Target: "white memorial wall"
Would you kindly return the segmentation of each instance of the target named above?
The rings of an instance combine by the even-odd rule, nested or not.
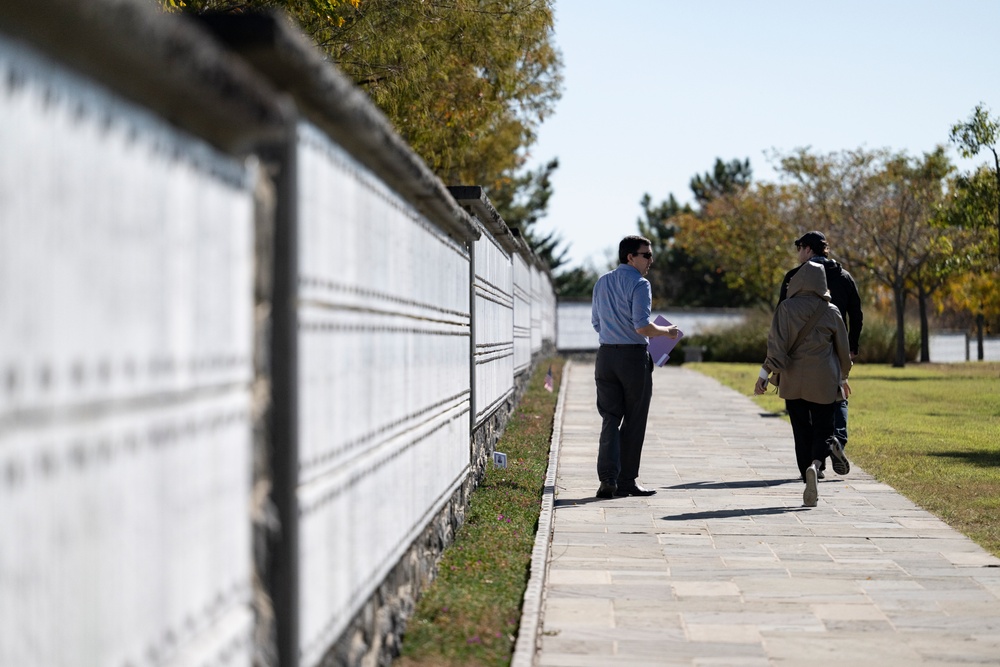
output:
[[[365,99],[345,99],[333,67],[294,51],[305,36],[283,34],[283,67],[298,58],[319,83],[298,97],[270,87],[275,72],[223,52],[205,33],[138,0],[94,0],[96,8],[59,4],[77,23],[70,41],[48,31],[63,14],[20,0],[0,13],[0,665],[68,666],[250,665],[275,652],[289,666],[322,664],[377,600],[379,587],[437,517],[457,518],[469,487],[472,431],[511,397],[515,376],[530,369],[533,354],[554,343],[555,295],[523,242],[475,233],[474,223]],[[133,61],[120,78],[115,55],[166,52],[160,79]],[[11,25],[50,45],[46,55],[5,32]],[[115,46],[104,51],[87,41],[96,25]],[[122,24],[147,38],[116,48]],[[294,261],[276,248],[295,238]],[[498,216],[483,228],[510,233]],[[72,72],[61,61],[100,78]]]
[[[416,536],[449,498],[469,471],[470,373],[469,253],[466,247],[451,240],[317,129],[302,123],[298,142],[299,206],[299,466],[301,665],[315,665]]]
[[[475,374],[474,412],[476,425],[480,423],[497,409],[513,393],[514,362],[513,321],[514,317],[513,268],[510,254],[492,234],[484,228],[481,236],[474,245],[475,350],[474,354]]]
[[[558,337],[557,324],[557,301],[555,288],[550,272],[544,271],[540,273],[541,287],[537,294],[541,311],[539,328],[542,342],[544,344],[554,345]]]
[[[518,253],[512,256],[513,263],[514,307],[513,337],[514,345],[514,373],[519,374],[528,369],[531,361],[532,339],[531,325],[532,321],[532,286],[531,269],[527,260]]]
[[[542,347],[542,307],[543,273],[534,262],[529,266],[530,276],[530,348],[532,355],[540,351]]]
[[[0,34],[0,583],[0,665],[78,666],[82,665],[251,664],[251,543],[248,516],[251,474],[250,384],[252,376],[253,169],[213,149]]]

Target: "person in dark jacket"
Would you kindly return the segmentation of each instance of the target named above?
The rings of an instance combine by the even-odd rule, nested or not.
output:
[[[779,304],[786,299],[790,281],[803,264],[810,261],[824,267],[832,303],[837,307],[845,323],[848,333],[848,342],[852,361],[858,356],[860,335],[863,327],[863,315],[860,297],[856,282],[849,272],[845,270],[841,264],[829,257],[829,245],[824,234],[818,231],[811,231],[802,235],[795,243],[799,266],[786,273],[783,279],[779,296]],[[839,401],[835,416],[835,434],[842,447],[846,447],[848,439],[847,421],[848,413],[848,401],[844,399]],[[841,460],[833,456],[834,471],[841,475],[847,474],[850,469],[849,463],[845,457]]]

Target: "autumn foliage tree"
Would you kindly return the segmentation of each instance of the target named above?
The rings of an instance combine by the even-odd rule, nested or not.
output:
[[[771,183],[760,183],[736,188],[706,201],[698,215],[690,214],[679,217],[678,225],[683,231],[678,237],[681,244],[686,248],[698,247],[703,255],[716,267],[721,278],[729,289],[742,295],[746,303],[761,305],[773,310],[777,305],[780,284],[784,274],[790,267],[790,251],[795,237],[794,230],[789,224],[786,188]]]
[[[727,274],[728,268],[720,259],[719,250],[708,236],[712,216],[726,207],[723,201],[734,201],[743,197],[750,186],[752,175],[749,160],[725,162],[717,158],[712,170],[693,177],[690,182],[691,191],[699,208],[679,204],[672,192],[661,204],[654,204],[648,193],[640,201],[645,216],[638,220],[639,233],[651,240],[653,251],[657,256],[648,276],[655,287],[653,296],[659,301],[674,306],[720,307],[749,305],[758,301],[758,295],[743,290],[743,285]],[[735,236],[724,242],[727,246],[742,247],[739,231]]]
[[[941,223],[950,227],[962,242],[949,253],[947,261],[954,269],[936,296],[937,311],[950,313],[950,319],[956,326],[967,327],[971,324],[968,319],[982,317],[992,330],[1000,330],[1000,281],[997,276],[996,261],[996,238],[992,233],[993,204],[998,200],[997,181],[992,169],[984,165],[971,173],[958,175],[953,180],[939,215]]]
[[[533,248],[555,269],[563,261],[565,250],[559,250],[560,236],[535,234],[532,226],[546,211],[551,190],[549,179],[558,163],[552,160],[537,173],[524,172],[529,147],[535,143],[537,127],[552,111],[561,94],[562,59],[553,42],[553,0],[257,0],[160,0],[165,9],[193,13],[241,13],[280,10],[290,15],[337,67],[367,93],[411,147],[447,185],[483,185],[501,216],[519,230]]]
[[[997,268],[1000,269],[1000,152],[1000,118],[990,117],[988,110],[980,103],[967,120],[952,126],[950,137],[953,143],[957,144],[960,153],[963,157],[970,158],[976,156],[984,149],[992,152],[993,162],[992,170],[987,166],[980,168],[972,178],[959,179],[958,187],[964,190],[966,222],[972,226],[995,226]],[[988,174],[992,177],[992,183],[987,183],[984,177]]]
[[[926,297],[934,279],[934,267],[951,243],[950,231],[935,223],[936,214],[944,200],[946,179],[953,167],[941,147],[919,159],[886,150],[869,151],[861,149],[817,156],[803,149],[781,159],[781,171],[797,185],[799,217],[810,228],[817,228],[836,238],[835,244],[851,271],[861,272],[890,291],[893,296],[897,332],[894,366],[904,366],[906,361],[904,329],[907,297],[914,292]]]
[[[979,323],[992,324],[994,330],[1000,329],[1000,263],[1000,196],[1000,118],[991,117],[984,105],[978,104],[968,119],[952,126],[950,137],[963,157],[970,158],[985,150],[991,154],[992,160],[967,173],[958,175],[954,180],[942,217],[945,223],[972,239],[960,255],[970,267],[969,271],[960,273],[944,287],[939,307],[954,312],[963,312],[975,315]]]
[[[524,164],[525,149],[535,142],[537,127],[553,108],[561,93],[561,57],[553,42],[553,0],[460,0],[415,2],[411,0],[163,0],[167,4],[191,13],[285,10],[342,71],[366,91],[411,146],[446,184],[478,184],[489,188]]]

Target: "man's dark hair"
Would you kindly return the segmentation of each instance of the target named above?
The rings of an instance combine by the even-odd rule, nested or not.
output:
[[[795,242],[796,246],[809,247],[816,256],[828,257],[829,247],[825,235],[817,231],[812,231],[806,233]]]
[[[637,235],[631,235],[623,238],[619,245],[619,260],[620,264],[628,264],[628,255],[637,253],[640,247],[644,245],[652,245],[650,240],[644,237]]]

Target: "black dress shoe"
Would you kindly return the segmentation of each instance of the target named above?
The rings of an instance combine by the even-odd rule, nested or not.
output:
[[[620,487],[615,491],[615,495],[620,497],[631,496],[650,496],[656,494],[655,490],[645,488],[637,484],[630,487]]]
[[[616,494],[617,488],[617,483],[613,480],[606,480],[601,482],[600,486],[596,494],[596,498],[610,499]]]

